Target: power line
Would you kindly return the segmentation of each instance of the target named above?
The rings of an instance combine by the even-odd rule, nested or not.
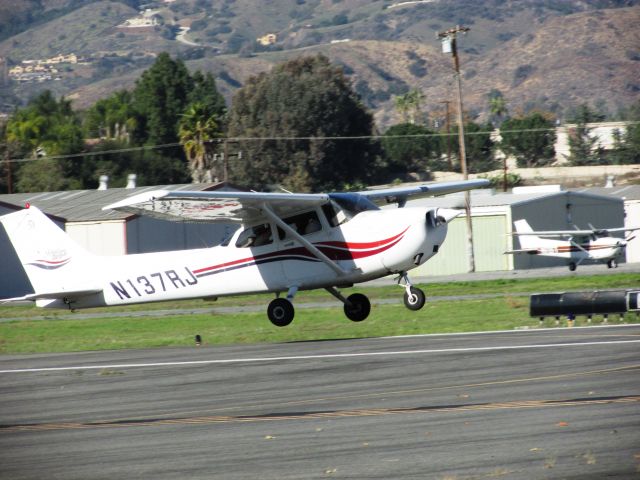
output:
[[[276,141],[336,141],[359,140],[374,140],[387,139],[451,137],[458,136],[458,133],[430,133],[428,134],[379,135],[347,136],[328,136],[324,137],[312,136],[296,137],[292,136],[238,137],[227,137],[202,142],[209,144],[218,144],[222,145],[227,142]],[[72,154],[17,158],[7,159],[3,162],[21,163],[47,159],[52,160],[57,160],[78,158],[150,150],[160,150],[168,148],[183,147],[184,143],[176,142],[167,144],[149,145],[99,151],[91,151]],[[474,135],[490,135],[496,133],[501,135],[507,133],[542,132],[555,132],[557,127],[549,128],[535,128],[511,130],[485,130],[473,132],[465,131],[465,136]],[[640,124],[640,121],[626,122],[626,126]]]

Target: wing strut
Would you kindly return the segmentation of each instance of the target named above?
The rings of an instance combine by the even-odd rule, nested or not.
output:
[[[266,203],[262,204],[263,213],[268,217],[293,238],[297,240],[315,256],[336,272],[339,275],[343,276],[349,274],[344,270],[338,264],[330,259],[315,246],[277,216]]]

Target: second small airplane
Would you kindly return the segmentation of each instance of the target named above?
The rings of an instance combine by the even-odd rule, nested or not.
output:
[[[611,233],[622,232],[629,232],[640,230],[640,226],[628,228],[597,229],[593,228],[586,230],[533,231],[526,219],[521,219],[514,222],[516,231],[511,234],[518,236],[521,248],[504,252],[508,254],[526,253],[536,255],[563,258],[567,259],[569,270],[575,271],[578,265],[585,260],[593,260],[607,263],[608,268],[618,267],[618,259],[624,255],[627,243],[635,237],[619,238],[610,236]]]

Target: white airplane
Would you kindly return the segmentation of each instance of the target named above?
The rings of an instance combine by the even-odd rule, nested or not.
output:
[[[412,285],[407,273],[436,254],[446,238],[447,224],[461,211],[441,208],[416,208],[380,209],[372,201],[385,201],[403,206],[408,196],[432,196],[484,187],[490,182],[484,180],[470,180],[352,193],[310,194],[236,192],[169,191],[159,190],[143,193],[104,208],[168,219],[201,222],[237,223],[241,227],[221,245],[209,248],[105,257],[93,255],[78,245],[34,206],[0,217],[8,236],[33,287],[35,293],[9,300],[31,300],[41,307],[74,309],[195,298],[206,298],[273,291],[277,297],[268,306],[268,318],[277,326],[287,326],[294,318],[293,299],[297,291],[323,288],[343,302],[345,315],[354,322],[364,320],[370,312],[370,303],[366,295],[355,293],[346,298],[336,289],[398,273],[397,283],[405,288],[404,299],[407,308],[418,311],[425,303],[425,293]],[[279,296],[286,291],[286,299]]]
[[[516,232],[511,233],[519,237],[521,249],[508,251],[507,254],[524,253],[536,255],[565,258],[569,260],[568,264],[569,270],[574,271],[581,262],[585,260],[606,261],[608,268],[618,267],[618,258],[624,254],[627,243],[635,237],[629,237],[624,239],[609,236],[613,233],[640,230],[640,227],[625,228],[599,229],[592,228],[588,230],[533,231],[526,219],[521,219],[514,222]]]

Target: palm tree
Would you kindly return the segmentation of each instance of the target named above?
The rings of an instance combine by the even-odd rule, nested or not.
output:
[[[211,161],[211,155],[213,148],[212,140],[222,137],[218,124],[214,118],[207,115],[206,108],[201,103],[194,103],[187,108],[179,123],[179,139],[182,144],[189,163],[189,168],[193,183],[201,183],[210,182],[219,177],[216,167]]]
[[[415,124],[418,117],[420,116],[421,112],[422,103],[425,97],[424,94],[417,89],[412,90],[395,98],[395,107],[402,116],[405,123]]]
[[[410,123],[409,118],[410,100],[407,96],[407,94],[395,97],[395,106],[397,111],[399,112],[403,119],[404,123]]]
[[[507,103],[504,97],[503,97],[501,93],[489,97],[490,121],[495,124],[499,126],[508,116],[508,112]]]

